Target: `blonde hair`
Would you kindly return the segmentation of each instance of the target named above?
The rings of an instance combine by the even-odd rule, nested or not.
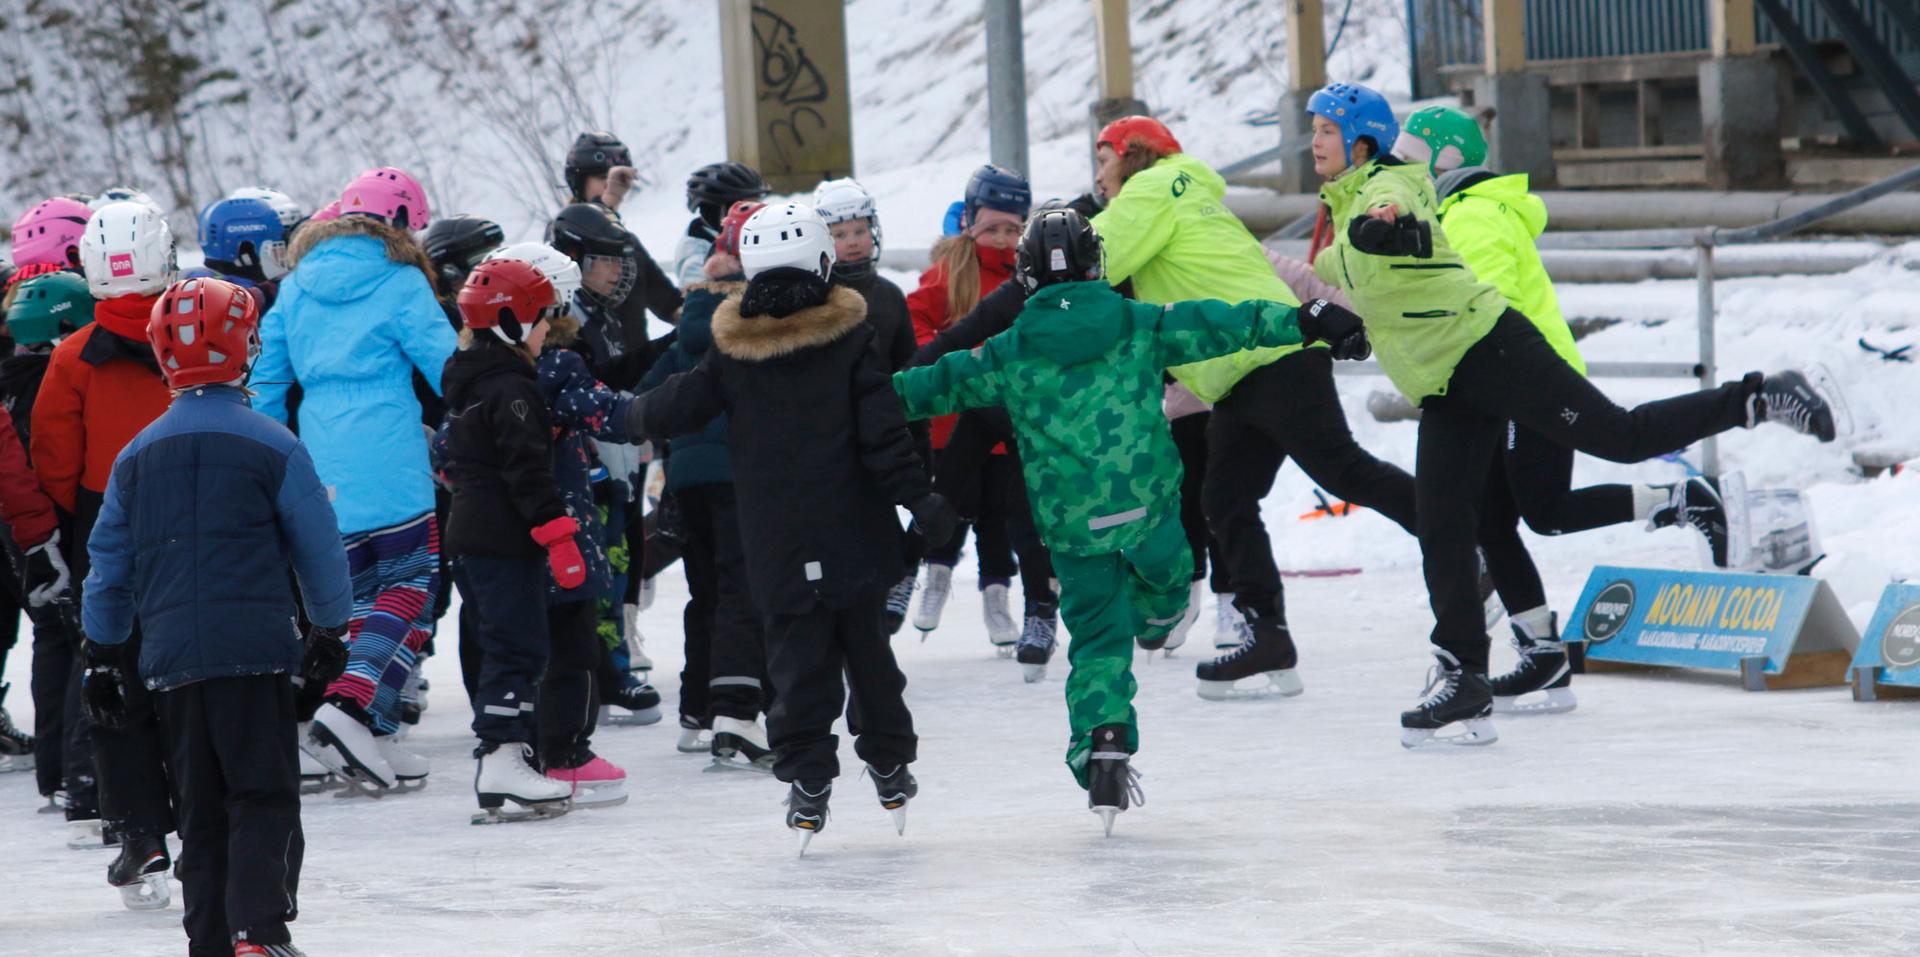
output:
[[[975,307],[981,297],[981,283],[977,244],[971,235],[963,233],[955,236],[946,237],[937,242],[932,251],[933,260],[941,267],[947,282],[946,314],[941,324],[943,328],[951,325]]]
[[[508,343],[496,337],[489,336],[494,343],[509,348],[520,355],[528,364],[537,366],[537,357],[522,343]],[[462,328],[458,335],[458,346],[460,350],[465,351],[477,347],[479,339],[471,328]]]

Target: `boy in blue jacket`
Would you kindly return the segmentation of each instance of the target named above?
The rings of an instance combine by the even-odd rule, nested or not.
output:
[[[287,922],[294,919],[304,843],[300,823],[294,685],[332,680],[346,663],[342,634],[354,607],[347,563],[332,506],[305,447],[287,429],[249,408],[244,382],[257,345],[257,309],[249,293],[223,280],[199,277],[172,284],[156,303],[147,335],[174,397],[170,409],[137,435],[116,458],[89,548],[92,562],[82,606],[88,668],[83,686],[88,714],[108,728],[125,717],[125,688],[136,673],[154,699],[177,803],[189,954],[293,956]],[[303,637],[296,628],[292,582],[272,569],[292,567],[314,627]],[[137,616],[144,636],[138,662],[124,661],[119,652]],[[164,853],[146,883],[164,891]]]

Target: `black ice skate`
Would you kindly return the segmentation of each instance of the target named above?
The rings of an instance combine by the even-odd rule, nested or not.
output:
[[[769,747],[766,730],[756,721],[717,715],[713,720],[710,747],[712,762],[709,770],[742,770],[771,774],[775,754]]]
[[[1747,421],[1749,428],[1762,422],[1772,422],[1784,425],[1800,433],[1814,435],[1822,443],[1834,441],[1837,432],[1833,406],[1825,396],[1809,382],[1805,374],[1796,369],[1764,376],[1758,391],[1748,398]]]
[[[1203,699],[1219,701],[1298,696],[1305,688],[1296,670],[1297,651],[1287,628],[1276,619],[1259,617],[1254,613],[1247,613],[1247,619],[1251,636],[1245,643],[1214,659],[1197,665],[1198,693]],[[1238,686],[1239,681],[1257,677],[1264,679],[1247,687]]]
[[[918,790],[917,783],[905,764],[897,765],[885,773],[869,763],[864,771],[874,782],[879,802],[891,815],[898,835],[903,836],[906,824],[906,808],[909,801],[917,795]]]
[[[619,688],[604,695],[602,708],[601,723],[616,726],[641,726],[656,724],[662,719],[660,695],[646,680],[625,683]]]
[[[1431,745],[1488,745],[1498,740],[1491,720],[1492,704],[1490,687],[1485,674],[1463,670],[1457,658],[1443,649],[1435,648],[1434,653],[1437,660],[1430,672],[1423,699],[1414,709],[1402,713],[1402,745],[1410,749]],[[1463,727],[1457,734],[1441,735],[1436,733],[1458,723]]]
[[[830,781],[810,785],[801,781],[793,781],[786,802],[787,809],[786,822],[789,828],[800,833],[799,856],[803,857],[814,835],[823,830],[829,815],[828,804],[831,794],[832,786]]]
[[[5,708],[0,706],[0,773],[34,770],[33,752],[35,743],[32,735],[15,726]],[[11,685],[0,684],[0,703],[3,701]]]
[[[1494,713],[1501,714],[1557,714],[1574,710],[1578,702],[1570,688],[1571,668],[1566,651],[1557,631],[1557,614],[1550,617],[1549,634],[1533,636],[1518,622],[1513,623],[1514,647],[1520,656],[1513,670],[1490,679]],[[1546,698],[1522,702],[1521,698],[1542,691],[1546,692]]]
[[[1024,628],[1015,651],[1015,659],[1022,665],[1025,683],[1034,683],[1043,679],[1049,662],[1057,647],[1056,620],[1050,611],[1045,614],[1031,614],[1026,618]]]
[[[109,883],[120,890],[124,906],[132,910],[141,911],[165,909],[170,903],[169,871],[172,867],[164,836],[130,836],[123,841],[119,855],[109,867],[107,875]]]
[[[1729,519],[1719,481],[1706,477],[1693,477],[1674,486],[1667,504],[1653,512],[1649,522],[1651,528],[1687,526],[1700,533],[1709,545],[1713,564],[1717,567],[1727,567],[1729,556]]]
[[[889,590],[882,619],[884,634],[890,637],[898,633],[904,623],[909,611],[917,580],[914,575],[910,574],[898,582]]]
[[[1104,725],[1093,730],[1091,750],[1088,761],[1088,793],[1089,809],[1101,818],[1105,835],[1110,838],[1114,820],[1118,813],[1134,805],[1145,806],[1144,793],[1139,783],[1140,773],[1130,765],[1130,754],[1126,749],[1126,731],[1123,725]]]

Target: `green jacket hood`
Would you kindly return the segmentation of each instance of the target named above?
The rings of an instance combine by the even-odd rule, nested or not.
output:
[[[1123,298],[1103,280],[1054,284],[1040,289],[1029,298],[1014,326],[1024,344],[1049,360],[1062,366],[1074,366],[1105,355],[1123,332],[1111,304]]]
[[[1545,230],[1549,214],[1543,201],[1529,191],[1529,179],[1527,174],[1509,174],[1494,177],[1474,184],[1448,196],[1442,204],[1441,211],[1443,216],[1453,206],[1470,196],[1494,201],[1501,204],[1520,218],[1533,237],[1537,239]]]

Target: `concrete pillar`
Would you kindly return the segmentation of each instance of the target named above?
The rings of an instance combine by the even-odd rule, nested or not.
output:
[[[1283,151],[1278,178],[1274,188],[1284,193],[1316,193],[1323,181],[1314,170],[1310,148],[1312,132],[1312,117],[1305,111],[1314,90],[1289,90],[1281,94],[1278,107],[1279,120],[1278,125]]]
[[[728,158],[759,168],[777,193],[807,191],[822,180],[853,175],[853,162],[846,34],[842,4],[833,0],[722,0],[720,7],[723,98],[725,103]]]
[[[1280,97],[1278,130],[1284,151],[1276,188],[1282,192],[1310,193],[1318,191],[1321,180],[1313,170],[1310,149],[1312,125],[1306,108],[1311,95],[1327,83],[1325,67],[1324,12],[1322,0],[1286,0],[1285,13],[1288,88]]]
[[[1777,69],[1766,56],[1726,56],[1704,60],[1699,67],[1702,132],[1708,185],[1719,190],[1777,187],[1784,181],[1785,169],[1781,141],[1781,116],[1777,91]]]
[[[1495,110],[1488,138],[1488,165],[1506,173],[1527,173],[1534,188],[1555,183],[1558,176],[1552,153],[1550,97],[1545,77],[1525,71],[1524,9],[1521,0],[1485,0],[1482,6],[1483,48],[1482,73],[1474,80],[1474,103]]]

